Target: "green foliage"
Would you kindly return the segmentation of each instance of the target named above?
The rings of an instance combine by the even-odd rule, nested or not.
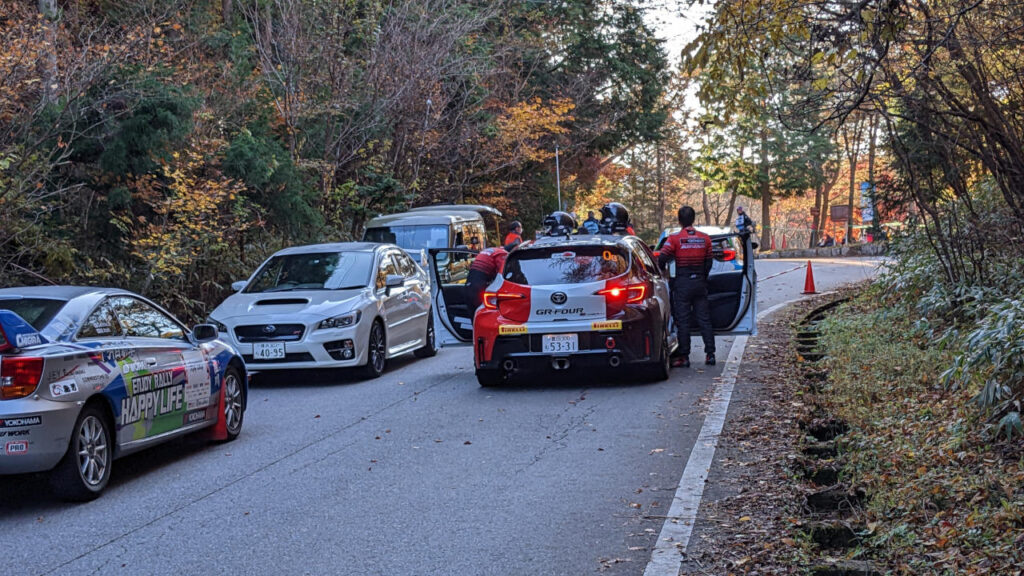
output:
[[[244,182],[250,191],[250,196],[253,201],[266,209],[269,223],[281,229],[294,238],[301,239],[312,238],[322,226],[323,219],[313,206],[313,192],[305,185],[305,180],[286,150],[276,138],[243,130],[230,142],[221,165],[226,176]]]
[[[117,120],[108,132],[101,137],[102,151],[99,155],[98,163],[101,170],[120,176],[148,174],[156,170],[160,162],[168,159],[171,151],[181,146],[192,127],[192,115],[199,103],[183,88],[170,83],[167,74],[128,68],[120,73],[123,92],[121,96],[132,100],[126,104],[130,111],[128,115]]]

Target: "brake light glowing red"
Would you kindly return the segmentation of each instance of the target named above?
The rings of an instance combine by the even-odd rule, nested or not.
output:
[[[610,300],[618,300],[623,299],[627,303],[634,303],[641,302],[644,298],[646,294],[646,284],[632,284],[632,285],[608,287],[595,293],[604,296]]]
[[[5,400],[21,398],[32,394],[36,389],[41,379],[44,363],[42,358],[30,357],[10,357],[0,359],[0,400]]]
[[[736,249],[724,249],[723,252],[722,261],[731,261],[735,260],[736,256]]]

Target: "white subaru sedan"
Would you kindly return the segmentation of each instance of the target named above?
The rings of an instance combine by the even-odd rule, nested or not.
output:
[[[384,371],[387,359],[410,352],[419,357],[434,356],[436,350],[429,281],[425,272],[401,249],[393,244],[361,243],[352,242],[301,246],[279,251],[264,262],[249,279],[231,285],[236,291],[212,312],[209,319],[242,354],[247,369],[252,372],[291,369],[361,367],[366,377],[376,378]]]

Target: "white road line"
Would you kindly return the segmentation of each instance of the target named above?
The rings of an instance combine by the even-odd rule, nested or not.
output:
[[[732,346],[719,385],[716,389],[706,417],[682,475],[665,523],[660,533],[650,561],[644,572],[644,576],[678,576],[697,516],[720,433],[723,428],[748,336],[738,336]],[[792,300],[774,305],[758,314],[758,322],[791,302]]]

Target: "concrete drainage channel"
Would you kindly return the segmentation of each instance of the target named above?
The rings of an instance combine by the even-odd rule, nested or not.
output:
[[[855,522],[856,513],[870,496],[863,490],[843,483],[842,438],[849,430],[847,424],[827,413],[821,403],[815,400],[813,410],[799,425],[805,436],[800,455],[796,461],[796,469],[809,487],[804,504],[805,520],[797,529],[821,549],[835,553],[853,549],[861,544],[862,535],[867,533],[866,527]],[[831,310],[847,299],[839,299],[811,311],[799,326],[794,339],[797,358],[803,365],[803,384],[814,399],[827,392],[828,371],[820,364],[828,352],[821,347],[819,324]],[[813,567],[810,573],[816,576],[881,576],[882,571],[869,562],[847,560],[831,562]]]

